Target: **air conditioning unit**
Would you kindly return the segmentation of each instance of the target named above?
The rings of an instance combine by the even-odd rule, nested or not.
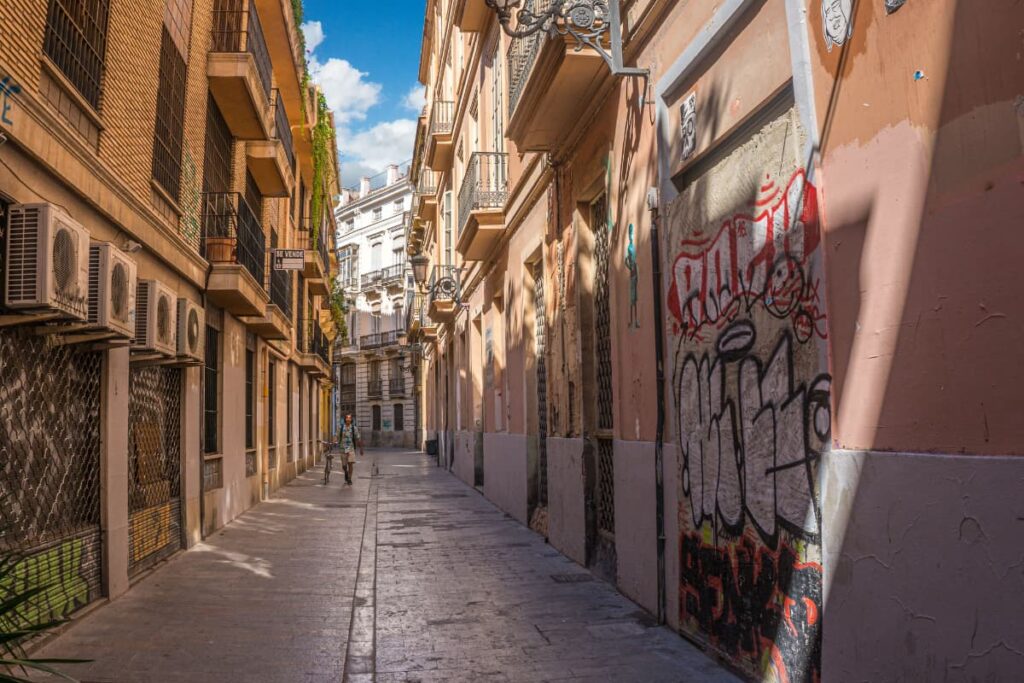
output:
[[[4,304],[7,308],[30,312],[53,313],[79,321],[85,321],[88,316],[89,259],[90,238],[87,230],[53,204],[14,204],[9,211],[9,223],[5,259],[5,287]]]
[[[157,280],[139,280],[136,297],[135,337],[131,348],[136,351],[152,352],[171,357],[176,356],[177,308],[177,295]]]
[[[199,306],[190,300],[179,297],[177,313],[177,357],[197,361],[203,361],[205,349],[205,311]]]
[[[126,254],[111,243],[93,241],[90,246],[89,265],[89,295],[88,322],[91,327],[111,331],[127,339],[132,339],[135,334],[135,310],[137,279],[135,262]]]

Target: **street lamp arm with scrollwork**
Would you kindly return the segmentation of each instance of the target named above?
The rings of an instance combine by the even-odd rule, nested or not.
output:
[[[535,11],[535,1],[527,0],[527,6],[522,8],[523,0],[485,0],[487,6],[494,10],[505,33],[514,38],[524,38],[542,31],[551,34],[568,35],[575,39],[577,52],[588,46],[596,51],[608,65],[614,76],[649,76],[649,70],[623,66],[620,12],[620,0],[551,0],[543,10]],[[610,46],[610,51],[604,47],[605,38]],[[513,29],[513,17],[516,23]]]

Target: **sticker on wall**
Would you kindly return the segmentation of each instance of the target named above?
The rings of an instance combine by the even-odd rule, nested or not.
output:
[[[842,46],[853,34],[852,0],[822,0],[822,15],[825,41],[828,50],[831,51],[834,45]]]
[[[639,273],[634,240],[634,225],[630,224],[628,230],[628,243],[626,247],[625,265],[630,275],[630,318],[628,328],[639,329],[640,325],[637,312],[638,290],[638,277]]]
[[[696,149],[696,92],[691,92],[682,103],[680,110],[681,132],[681,151],[683,160],[686,160],[693,156]]]

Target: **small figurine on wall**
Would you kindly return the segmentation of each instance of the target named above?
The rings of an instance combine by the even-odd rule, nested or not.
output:
[[[630,274],[630,316],[629,327],[639,329],[640,326],[637,311],[638,289],[638,266],[634,238],[634,225],[630,224],[628,230],[628,243],[626,248],[625,265]]]

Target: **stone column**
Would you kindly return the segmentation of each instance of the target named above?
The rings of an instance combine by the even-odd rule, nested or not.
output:
[[[201,367],[186,367],[182,373],[183,381],[181,415],[181,493],[184,541],[186,547],[192,547],[201,540],[202,528],[200,496],[201,492],[202,462],[203,457],[201,439]]]

